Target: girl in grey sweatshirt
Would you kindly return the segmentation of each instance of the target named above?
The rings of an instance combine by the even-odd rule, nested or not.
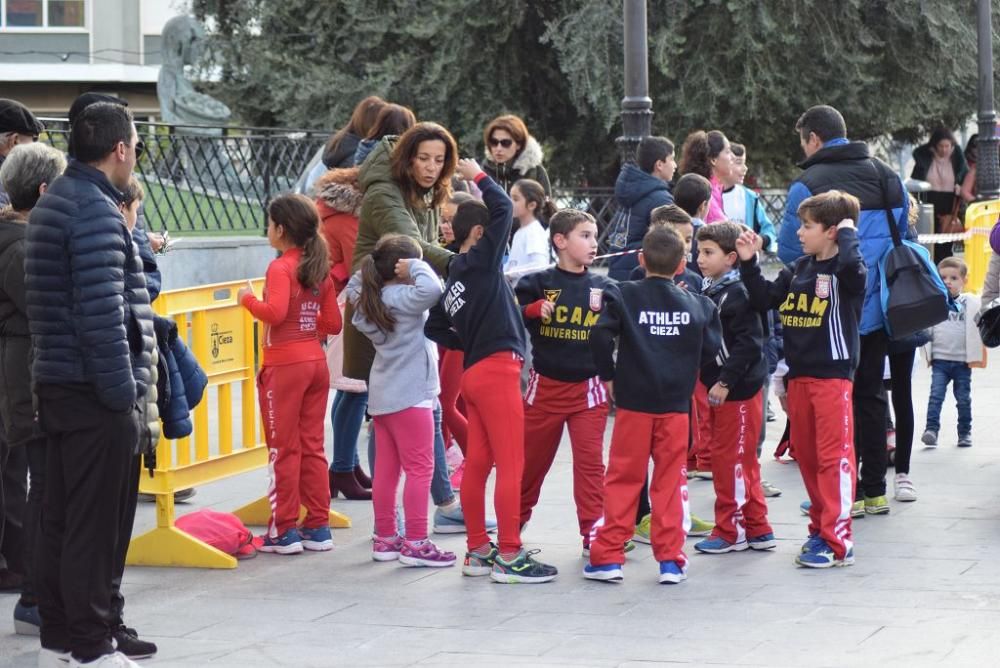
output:
[[[356,329],[371,340],[376,352],[369,380],[368,412],[373,416],[377,451],[372,490],[375,519],[372,556],[375,561],[398,561],[409,566],[445,567],[455,565],[455,553],[439,550],[428,538],[428,496],[434,468],[433,425],[433,404],[439,392],[436,346],[422,335],[428,309],[440,299],[444,288],[434,272],[421,258],[421,248],[412,238],[401,235],[386,235],[380,239],[347,286],[347,294],[355,308],[352,321]],[[396,533],[395,504],[401,472],[406,476],[403,495],[405,538]]]

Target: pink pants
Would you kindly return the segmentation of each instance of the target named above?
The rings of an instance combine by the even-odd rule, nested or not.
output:
[[[434,467],[434,448],[433,444],[434,426],[432,409],[412,407],[395,413],[373,416],[377,452],[372,491],[376,534],[381,537],[393,537],[396,533],[395,507],[400,474],[405,473],[403,504],[405,520],[405,538],[410,541],[425,540],[428,535],[428,499]]]

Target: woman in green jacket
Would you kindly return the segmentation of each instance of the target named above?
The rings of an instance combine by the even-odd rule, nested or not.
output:
[[[389,136],[382,139],[361,167],[358,182],[363,195],[357,239],[354,251],[352,273],[358,270],[363,259],[371,254],[377,241],[386,234],[403,234],[416,240],[422,247],[424,259],[443,277],[453,254],[437,244],[440,209],[450,195],[450,185],[457,161],[457,145],[448,130],[435,123],[424,122],[417,124],[398,137]],[[367,381],[374,358],[374,349],[369,340],[350,324],[354,309],[348,301],[344,318],[344,376]]]

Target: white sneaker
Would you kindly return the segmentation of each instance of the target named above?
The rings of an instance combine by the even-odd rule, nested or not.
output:
[[[106,654],[96,660],[84,663],[78,662],[75,658],[71,658],[69,664],[70,668],[80,668],[84,667],[91,668],[139,668],[139,664],[133,661],[120,652],[115,652],[110,654]]]
[[[38,655],[38,668],[66,668],[70,663],[71,656],[70,652],[59,652],[51,649],[41,648]]]
[[[893,484],[895,500],[903,502],[912,502],[917,500],[917,496],[913,484],[906,473],[897,473],[894,478]]]

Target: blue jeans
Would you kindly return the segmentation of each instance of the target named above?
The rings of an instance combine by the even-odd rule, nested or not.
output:
[[[954,382],[953,391],[957,403],[958,421],[958,436],[970,435],[972,419],[971,410],[971,368],[964,362],[940,360],[933,360],[932,365],[932,381],[927,413],[926,430],[936,432],[940,432],[940,415],[949,382]]]
[[[351,472],[358,464],[357,441],[367,405],[368,393],[357,393],[338,391],[331,410],[331,420],[333,435],[333,454],[330,468],[330,472]]]
[[[439,402],[435,399],[435,406],[433,411],[434,421],[434,469],[430,491],[432,499],[436,506],[452,501],[456,496],[451,484],[445,453],[445,447],[442,429],[442,410]],[[369,465],[371,472],[375,471],[375,455],[376,451],[374,429],[370,429],[368,447]]]

